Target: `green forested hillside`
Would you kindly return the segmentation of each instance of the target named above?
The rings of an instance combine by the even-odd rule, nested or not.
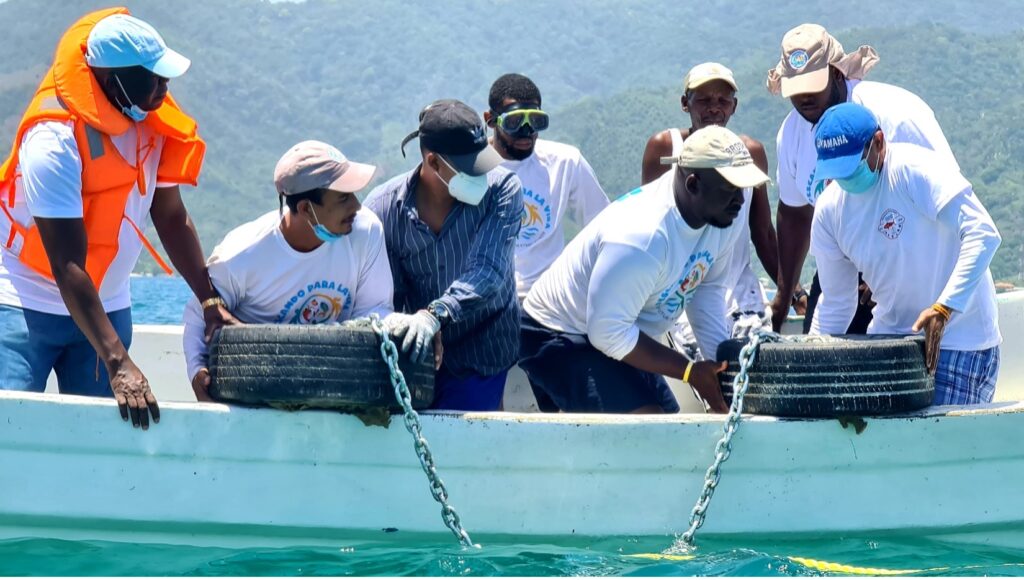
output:
[[[349,156],[379,164],[382,179],[410,167],[414,160],[402,160],[397,143],[414,126],[418,109],[435,98],[456,96],[482,111],[491,80],[511,70],[530,75],[540,85],[553,118],[550,136],[578,145],[591,162],[612,197],[636,185],[643,144],[653,131],[685,122],[678,107],[678,84],[687,67],[705,60],[718,60],[734,68],[741,84],[740,112],[730,126],[765,142],[774,165],[774,137],[788,104],[763,90],[764,74],[777,58],[781,36],[791,27],[809,20],[827,25],[849,50],[862,43],[874,43],[883,58],[871,78],[897,83],[921,95],[933,106],[964,169],[1000,225],[1005,241],[993,267],[998,278],[1019,277],[1024,253],[1024,202],[1017,192],[1024,183],[1021,95],[1024,2],[1005,0],[986,1],[985,10],[953,0],[922,1],[893,4],[863,3],[855,10],[835,11],[827,0],[781,0],[770,3],[707,0],[703,2],[594,0],[584,3],[565,0],[450,2],[323,0],[295,4],[241,0],[128,2],[134,13],[152,22],[173,46],[193,59],[193,70],[170,86],[180,100],[197,118],[210,149],[200,187],[185,194],[208,251],[229,228],[277,206],[270,181],[275,160],[291,143],[316,137],[339,145]],[[0,153],[8,152],[14,126],[47,64],[61,31],[82,13],[111,3],[91,0],[10,0],[0,4],[0,21],[11,23],[0,46]]]

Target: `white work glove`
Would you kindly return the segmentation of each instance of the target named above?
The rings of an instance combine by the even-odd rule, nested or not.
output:
[[[767,315],[763,312],[750,311],[738,312],[733,315],[735,320],[732,331],[732,338],[737,339],[745,339],[750,338],[757,330],[771,330],[771,324],[770,309],[766,309]]]
[[[399,350],[410,353],[410,359],[417,364],[421,364],[426,361],[428,351],[427,346],[440,329],[440,321],[426,310],[420,310],[414,314],[392,313],[383,320],[384,327],[393,338],[397,339],[405,337]]]

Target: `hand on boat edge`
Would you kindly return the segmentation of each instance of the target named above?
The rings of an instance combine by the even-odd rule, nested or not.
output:
[[[149,420],[151,414],[154,423],[158,423],[160,419],[160,410],[156,399],[145,376],[130,358],[125,358],[123,362],[113,368],[108,368],[111,388],[118,406],[122,420],[126,421],[130,419],[133,427],[140,427],[144,430],[149,429]]]

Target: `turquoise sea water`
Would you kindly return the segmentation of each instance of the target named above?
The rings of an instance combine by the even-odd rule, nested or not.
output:
[[[25,539],[0,541],[0,575],[371,575],[520,576],[627,575],[672,576],[686,575],[805,576],[841,574],[843,570],[790,559],[798,557],[856,567],[882,569],[889,574],[999,576],[1024,575],[1024,529],[1019,540],[1008,542],[1013,548],[940,541],[912,535],[789,539],[698,540],[698,548],[690,559],[666,558],[660,555],[673,546],[672,538],[474,538],[482,544],[482,549],[460,550],[448,536],[386,535],[386,541],[356,541],[329,547],[251,548],[219,548],[90,540]],[[190,291],[180,278],[142,277],[132,279],[134,318],[137,324],[179,324]],[[685,530],[687,514],[679,514],[679,532]],[[845,569],[848,574],[880,571]],[[708,517],[714,519],[713,504]],[[465,522],[472,533],[472,522]]]
[[[231,549],[146,544],[28,539],[0,542],[0,575],[266,575],[565,576],[642,575],[646,576],[719,575],[747,576],[892,575],[1014,576],[1024,574],[1024,551],[950,544],[920,539],[880,540],[853,538],[780,543],[765,542],[749,543],[703,542],[691,560],[658,559],[657,553],[671,544],[670,540],[611,538],[585,543],[571,539],[566,542],[526,540],[484,544],[482,548],[463,550],[439,537],[429,539],[383,542],[358,542],[329,548]],[[819,566],[795,562],[793,556],[884,570],[823,571]]]
[[[181,324],[184,308],[187,301],[191,296],[191,292],[187,285],[182,278],[175,276],[152,276],[143,277],[131,277],[131,284],[133,323],[138,324]]]

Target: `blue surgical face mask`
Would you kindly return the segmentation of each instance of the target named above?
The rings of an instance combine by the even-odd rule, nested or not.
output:
[[[320,223],[311,204],[310,206],[310,210],[317,224],[310,224],[317,238],[324,242],[329,243],[337,241],[343,238],[345,234],[336,234],[332,232]]]
[[[872,188],[877,182],[880,176],[880,171],[872,171],[867,161],[870,156],[873,141],[869,146],[867,155],[861,160],[859,165],[852,175],[844,179],[835,179],[842,189],[852,194],[861,194],[866,192]]]
[[[485,194],[488,188],[487,175],[471,176],[457,171],[442,157],[438,156],[444,164],[454,171],[455,175],[450,181],[446,182],[449,192],[456,200],[474,206],[479,205]],[[439,172],[437,177],[441,178]],[[444,182],[444,178],[440,179]]]
[[[147,117],[148,112],[142,109],[138,105],[133,104],[117,75],[113,75],[123,94],[130,107],[121,106],[121,112],[135,122],[142,122]]]

